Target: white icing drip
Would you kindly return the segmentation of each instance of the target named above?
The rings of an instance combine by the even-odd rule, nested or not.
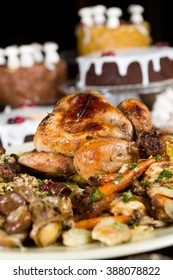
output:
[[[159,72],[161,69],[160,59],[156,57],[157,58],[154,58],[152,62],[153,62],[153,68],[155,72]]]
[[[140,64],[142,75],[142,84],[145,86],[149,84],[149,74],[148,69],[149,65],[149,61],[148,59],[146,60],[142,60],[141,59]]]
[[[86,74],[88,71],[91,65],[90,61],[87,62],[86,60],[85,64],[84,64],[80,62],[79,63],[79,69],[80,79],[78,83],[78,87],[83,87],[85,84]]]
[[[117,62],[116,62],[118,66],[119,73],[121,76],[125,76],[127,73],[128,65],[133,61],[126,60],[128,59],[123,59],[123,62],[121,59],[117,59]]]
[[[94,64],[96,75],[101,75],[102,69],[104,63],[111,63],[113,62],[117,64],[120,75],[123,76],[127,74],[128,67],[132,62],[136,62],[140,65],[142,76],[142,85],[148,85],[149,81],[149,76],[148,69],[150,60],[153,64],[153,67],[156,72],[160,70],[160,59],[166,57],[173,61],[173,48],[169,47],[164,47],[160,48],[154,47],[149,48],[149,47],[143,48],[133,48],[126,50],[122,50],[116,51],[116,56],[105,56],[101,57],[97,52],[95,55],[81,57],[77,58],[77,60],[79,67],[80,79],[77,86],[85,86],[85,82],[87,73],[91,65]]]
[[[95,68],[95,71],[96,75],[101,75],[102,74],[102,70],[104,62],[103,60],[101,61],[100,59],[100,61],[94,64]]]

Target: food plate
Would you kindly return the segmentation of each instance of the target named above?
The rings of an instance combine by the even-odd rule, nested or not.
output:
[[[54,260],[61,259],[61,260],[68,259],[70,260],[75,259],[103,259],[118,258],[137,254],[141,253],[148,252],[167,247],[173,245],[173,226],[168,226],[170,227],[159,228],[146,237],[148,238],[139,241],[128,243],[118,245],[109,247],[98,242],[94,242],[91,244],[87,245],[77,248],[68,248],[64,246],[60,245],[56,245],[48,247],[43,248],[39,248],[35,247],[21,249],[15,248],[10,249],[4,248],[0,248],[0,259],[2,260],[13,259],[17,260],[18,259],[54,259]],[[25,151],[31,151],[34,146],[32,142],[28,143],[24,143],[23,145],[11,147],[6,150],[7,154],[15,153],[18,154]]]

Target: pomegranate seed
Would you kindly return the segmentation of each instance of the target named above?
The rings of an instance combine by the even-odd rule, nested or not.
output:
[[[44,191],[48,191],[52,183],[52,182],[49,181],[48,183],[43,183],[41,186],[41,190]]]
[[[25,118],[24,117],[16,116],[18,117],[10,118],[8,119],[7,123],[10,124],[19,124],[24,122],[25,120]]]
[[[16,117],[16,123],[23,123],[25,120],[23,117]]]
[[[156,45],[158,47],[169,47],[170,46],[169,42],[157,42]]]
[[[123,25],[127,24],[127,21],[123,19],[120,19],[120,25]]]
[[[110,50],[111,51],[107,51],[103,52],[101,56],[115,56],[116,54],[114,51]]]

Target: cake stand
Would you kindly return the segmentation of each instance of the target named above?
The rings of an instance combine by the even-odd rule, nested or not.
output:
[[[122,101],[125,99],[129,98],[133,98],[138,99],[145,103],[148,107],[150,109],[151,109],[157,95],[163,91],[168,87],[173,87],[173,79],[169,79],[161,82],[157,82],[151,83],[147,86],[143,86],[138,84],[134,85],[116,86],[92,86],[78,87],[76,80],[69,80],[62,84],[59,88],[63,95],[66,95],[74,93],[81,93],[88,89],[92,89],[97,91],[101,93],[104,97],[107,100],[116,106]]]

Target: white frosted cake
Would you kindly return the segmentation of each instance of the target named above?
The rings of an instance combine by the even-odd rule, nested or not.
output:
[[[158,47],[152,47],[130,48],[128,49],[118,50],[101,53],[98,53],[86,56],[82,56],[77,58],[78,68],[78,80],[77,87],[94,86],[120,86],[135,85],[148,86],[152,83],[165,81],[169,80],[173,78],[173,47]]]
[[[1,145],[5,148],[9,147],[10,146],[16,146],[21,145],[25,142],[27,142],[33,140],[33,137],[36,131],[37,127],[40,122],[46,115],[52,111],[52,106],[33,106],[29,107],[25,106],[20,108],[14,109],[7,107],[6,108],[4,112],[0,113],[0,139]]]

